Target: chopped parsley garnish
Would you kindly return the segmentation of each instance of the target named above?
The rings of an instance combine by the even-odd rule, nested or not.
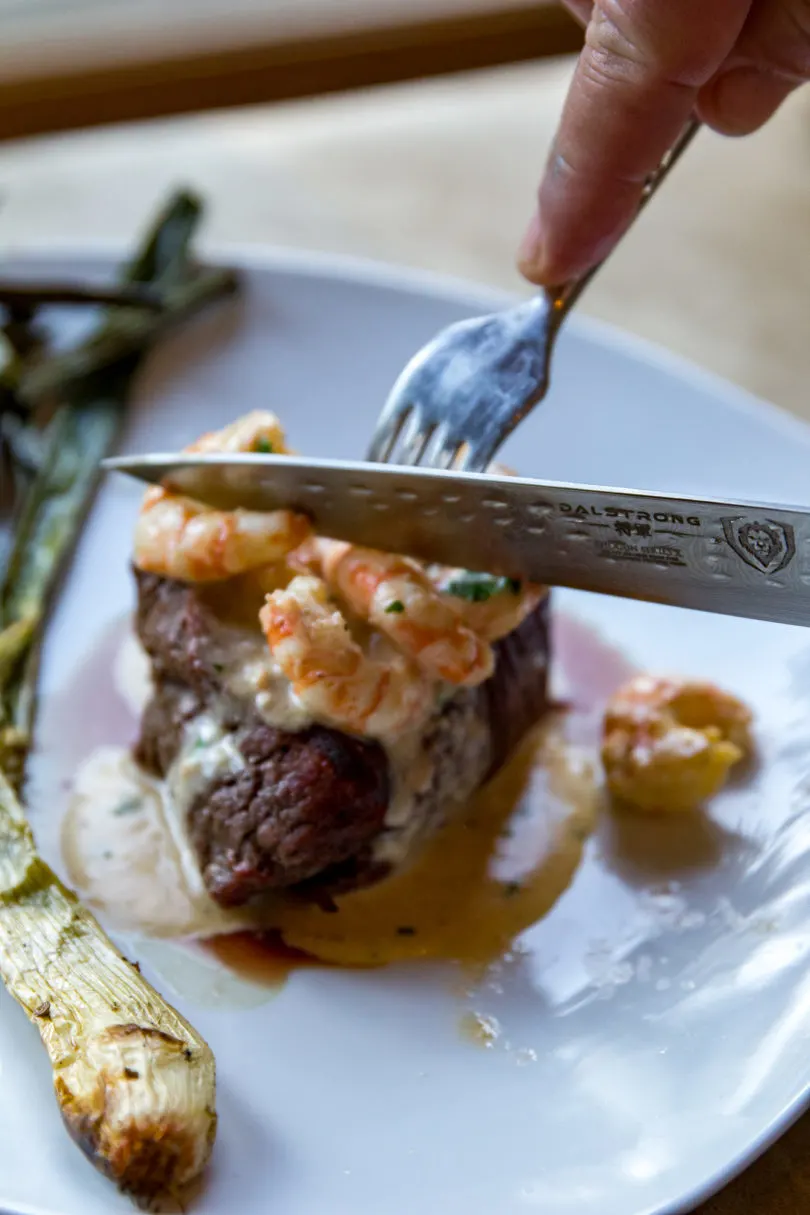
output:
[[[397,926],[397,934],[401,936],[412,936],[416,935],[416,930],[413,926]]]
[[[405,609],[403,602],[400,600],[394,600],[387,605],[385,609],[385,614],[396,614],[403,613]]]
[[[253,450],[257,453],[262,454],[272,454],[273,450],[273,446],[271,441],[264,437],[258,437],[255,441]]]
[[[509,881],[504,886],[504,893],[506,897],[511,897],[516,895],[520,892],[522,888],[520,883],[516,881]]]
[[[137,812],[141,810],[143,805],[142,798],[135,796],[123,799],[113,810],[112,813],[117,816],[125,815]]]
[[[504,593],[518,594],[522,588],[519,580],[472,572],[468,572],[451,580],[447,587],[447,592],[452,595],[466,600],[470,602],[485,602],[496,595]]]

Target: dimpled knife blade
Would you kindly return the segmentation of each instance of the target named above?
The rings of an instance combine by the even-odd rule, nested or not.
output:
[[[103,467],[172,489],[212,508],[267,511],[287,507],[307,513],[319,534],[451,566],[566,587],[706,611],[798,625],[810,625],[810,509],[746,502],[728,502],[645,492],[420,468],[266,455],[167,455],[118,457],[107,461]]]

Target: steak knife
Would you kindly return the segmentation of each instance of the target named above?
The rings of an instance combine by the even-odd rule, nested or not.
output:
[[[211,508],[262,511],[289,508],[308,514],[318,534],[455,567],[517,579],[725,614],[797,625],[810,625],[810,509],[741,501],[733,502],[503,476],[355,462],[302,459],[296,456],[161,454],[108,459],[103,468],[163,486]]]

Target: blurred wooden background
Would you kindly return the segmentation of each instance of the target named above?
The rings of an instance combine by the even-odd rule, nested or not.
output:
[[[182,0],[0,0],[0,140],[110,123],[288,99],[534,59],[578,49],[582,32],[555,0]]]

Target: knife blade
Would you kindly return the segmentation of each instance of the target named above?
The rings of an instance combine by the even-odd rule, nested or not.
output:
[[[303,459],[295,456],[160,454],[111,458],[103,467],[166,487],[212,508],[268,511],[288,507],[308,514],[318,534],[446,565],[535,582],[725,614],[798,625],[810,625],[810,509],[754,502],[726,501],[539,480],[356,462]]]

